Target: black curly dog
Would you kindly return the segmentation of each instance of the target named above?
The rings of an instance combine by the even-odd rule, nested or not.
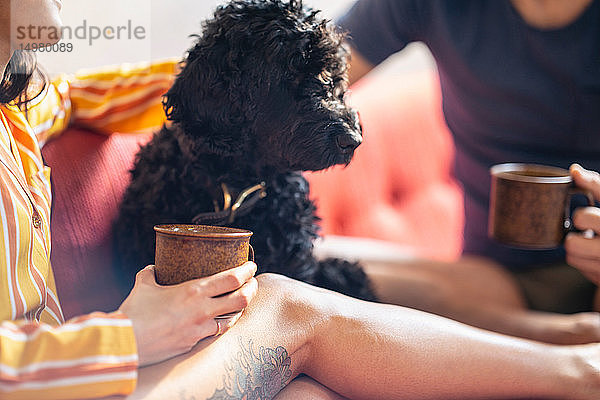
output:
[[[121,275],[128,290],[135,274],[143,266],[153,262],[155,240],[154,225],[166,223],[196,223],[232,226],[253,230],[252,242],[260,272],[276,272],[313,284],[364,299],[374,299],[367,277],[359,265],[338,259],[316,260],[311,252],[318,230],[315,206],[309,199],[309,186],[300,171],[325,169],[336,164],[348,164],[362,139],[361,129],[356,112],[345,106],[343,97],[347,87],[346,72],[347,52],[343,46],[343,35],[300,2],[273,0],[236,0],[218,8],[212,19],[204,23],[203,32],[189,51],[175,82],[162,101],[171,125],[164,126],[138,154],[132,173],[132,181],[125,194],[115,226],[115,234]],[[232,205],[244,190],[242,206]]]

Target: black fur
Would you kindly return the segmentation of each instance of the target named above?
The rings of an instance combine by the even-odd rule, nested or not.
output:
[[[213,18],[205,23],[203,32],[189,51],[181,72],[163,100],[170,124],[162,128],[138,154],[132,173],[132,181],[126,192],[115,227],[115,235],[121,273],[127,289],[131,286],[135,272],[154,260],[154,225],[165,223],[188,223],[199,213],[213,211],[213,200],[222,197],[219,187],[222,182],[238,190],[266,181],[267,197],[259,201],[250,214],[238,218],[230,225],[253,231],[252,242],[260,272],[275,272],[364,299],[375,299],[365,274],[357,264],[335,259],[317,261],[312,255],[313,241],[319,234],[314,204],[308,199],[309,186],[299,171],[324,169],[336,164],[348,164],[362,136],[357,114],[344,104],[343,97],[346,90],[346,53],[342,35],[299,2],[274,0],[236,0],[218,8]]]

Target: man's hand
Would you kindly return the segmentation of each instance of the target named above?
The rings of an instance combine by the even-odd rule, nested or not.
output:
[[[573,221],[575,228],[583,232],[574,233],[576,232],[569,233],[565,241],[565,247],[567,255],[566,259],[568,264],[576,268],[595,284],[600,285],[600,208],[590,206],[576,210],[573,215]],[[571,174],[577,187],[591,192],[596,201],[600,199],[600,175],[598,172],[586,170],[577,164],[573,164],[570,169]],[[593,231],[594,235],[590,235]]]

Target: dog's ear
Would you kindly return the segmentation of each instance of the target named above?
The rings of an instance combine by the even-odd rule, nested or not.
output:
[[[350,53],[345,45],[346,35],[328,20],[319,17],[320,12],[307,9],[299,20],[303,27],[302,29],[295,29],[289,33],[295,37],[290,37],[286,44],[289,50],[289,64],[287,70],[288,75],[299,77],[303,75],[319,76],[322,74],[335,77],[344,76],[346,69],[346,61]]]
[[[221,59],[226,58],[226,54],[217,54],[224,49],[219,46],[214,46],[199,39],[195,46],[189,51],[181,71],[170,89],[163,98],[163,106],[168,119],[180,125],[187,136],[192,136],[197,144],[202,144],[208,152],[224,156],[239,154],[245,143],[244,132],[238,130],[244,116],[240,110],[242,99],[238,99],[240,90],[231,90],[232,84],[241,79],[234,71],[228,71],[225,75]]]

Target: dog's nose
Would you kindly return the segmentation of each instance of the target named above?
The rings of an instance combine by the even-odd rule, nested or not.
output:
[[[353,151],[361,144],[362,140],[361,136],[344,133],[340,134],[336,137],[336,142],[338,146],[342,151],[342,152],[347,153]]]

